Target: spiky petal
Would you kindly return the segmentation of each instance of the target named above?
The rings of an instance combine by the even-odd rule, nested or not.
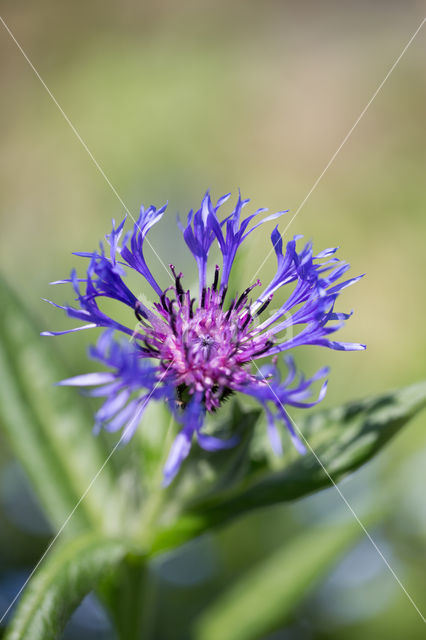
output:
[[[86,277],[79,279],[74,270],[69,279],[60,281],[71,283],[77,296],[78,307],[61,306],[70,316],[86,323],[67,332],[72,332],[87,328],[102,327],[107,329],[89,354],[109,368],[109,372],[89,374],[66,380],[61,384],[95,387],[89,393],[107,399],[95,416],[95,429],[122,430],[122,440],[130,439],[138,425],[148,403],[153,400],[165,401],[182,427],[171,449],[164,471],[165,484],[171,482],[190,450],[194,437],[202,448],[212,451],[236,445],[235,437],[225,441],[204,432],[205,415],[215,412],[229,395],[239,393],[255,398],[265,410],[269,436],[274,450],[279,454],[282,447],[279,425],[284,424],[297,449],[303,454],[305,448],[287,413],[287,407],[311,407],[321,401],[326,391],[326,381],[322,384],[317,398],[311,401],[312,385],[327,375],[325,368],[309,379],[298,378],[292,357],[286,357],[288,376],[282,380],[275,355],[301,345],[318,345],[337,350],[363,350],[365,345],[331,340],[330,335],[337,331],[351,314],[335,311],[335,304],[342,290],[356,282],[361,276],[341,281],[349,266],[336,257],[337,248],[329,248],[315,255],[310,242],[297,251],[298,235],[288,241],[284,252],[282,238],[276,226],[271,237],[277,260],[277,271],[271,282],[262,291],[260,281],[249,283],[242,293],[227,298],[230,274],[237,251],[254,229],[286,212],[275,213],[248,227],[254,218],[266,210],[261,209],[241,220],[241,211],[250,202],[239,197],[232,212],[220,222],[217,212],[230,196],[224,196],[214,205],[207,191],[198,210],[188,214],[186,226],[180,225],[184,238],[198,265],[199,277],[199,295],[193,298],[183,283],[183,275],[170,265],[174,285],[163,290],[153,277],[143,254],[143,245],[148,231],[164,214],[166,207],[142,209],[138,220],[120,244],[124,220],[106,236],[109,256],[101,243],[99,252],[76,254],[90,259]],[[148,281],[157,296],[151,308],[142,304],[124,282],[125,265],[137,271]],[[111,298],[133,309],[138,322],[136,329],[116,321],[99,308],[98,299]],[[207,263],[210,249],[216,239],[223,256],[222,270],[217,264],[211,284],[207,282]],[[277,291],[290,284],[293,290],[279,307],[270,312],[272,300]],[[127,342],[114,337],[117,332],[127,335]],[[269,364],[256,364],[271,356],[275,356]],[[66,332],[43,332],[47,336]]]

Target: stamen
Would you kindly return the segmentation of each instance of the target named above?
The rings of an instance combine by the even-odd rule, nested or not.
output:
[[[219,277],[219,266],[217,265],[216,264],[214,278],[212,289],[212,290],[216,292],[217,290],[218,283]]]
[[[228,288],[229,287],[225,286],[222,293],[221,298],[219,305],[222,309],[223,308],[223,304],[227,293]]]
[[[235,300],[234,298],[231,302],[230,306],[226,314],[225,319],[227,321],[229,321],[230,316],[235,304]]]
[[[169,301],[167,297],[166,296],[165,291],[160,297],[161,302],[163,307],[165,311],[169,312]]]
[[[185,292],[180,282],[180,278],[179,276],[176,280],[176,289],[179,301],[182,306],[183,303]]]
[[[254,284],[246,288],[240,296],[238,300],[236,305],[236,309],[238,309],[241,305],[247,299],[248,295],[252,289],[256,286],[260,286],[261,284],[260,280],[257,280]]]
[[[268,307],[270,303],[273,298],[273,294],[271,294],[268,298],[262,305],[255,314],[255,318],[256,317],[260,316],[263,311]]]
[[[176,273],[174,265],[170,264],[169,266],[171,270],[175,280],[175,283],[176,293],[178,297],[179,301],[182,306],[183,302],[183,298],[184,294],[185,293],[180,281],[183,275],[182,271],[178,274],[176,274]]]
[[[236,307],[237,309],[241,303],[246,299],[252,287],[247,287],[240,296],[237,302]]]
[[[173,333],[176,337],[178,336],[176,326],[176,316],[173,307],[173,303],[177,302],[174,300],[170,302],[169,314],[169,318],[170,326],[173,332]]]
[[[161,352],[159,350],[148,343],[147,339],[144,339],[143,341],[149,352],[155,353],[158,354]]]
[[[205,307],[206,293],[206,288],[204,287],[202,291],[201,304],[201,308],[203,308]]]
[[[144,318],[141,313],[141,304],[139,300],[137,300],[135,304],[134,312],[136,317],[138,321],[144,324]]]
[[[240,329],[242,331],[244,330],[251,320],[252,319],[252,315],[249,313],[247,313],[247,315]]]
[[[251,358],[253,358],[264,353],[274,344],[273,341],[269,340],[265,343],[265,346],[260,350],[252,354]]]

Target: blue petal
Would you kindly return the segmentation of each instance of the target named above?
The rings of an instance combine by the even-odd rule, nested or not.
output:
[[[266,409],[267,421],[268,436],[273,450],[277,456],[281,456],[283,452],[282,447],[282,442],[272,414],[268,409]]]
[[[221,439],[207,434],[198,433],[197,437],[199,445],[204,449],[211,452],[216,451],[232,448],[239,442],[240,438],[237,436],[232,437],[226,440]]]
[[[205,409],[202,403],[202,393],[195,393],[187,407],[183,415],[184,427],[176,437],[171,449],[164,468],[164,486],[168,486],[177,473],[183,461],[188,455],[190,450],[193,434],[199,432],[203,423],[205,413]]]
[[[190,434],[182,430],[176,437],[172,446],[163,471],[164,477],[163,486],[168,486],[176,475],[177,474],[184,459],[188,456],[191,446],[192,433]]]

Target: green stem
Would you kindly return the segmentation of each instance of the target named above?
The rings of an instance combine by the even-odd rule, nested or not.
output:
[[[114,574],[105,579],[99,589],[99,595],[110,613],[120,640],[135,640],[146,639],[150,636],[145,634],[145,630],[152,625],[151,619],[146,620],[147,615],[152,607],[152,588],[149,568],[145,557],[132,554],[128,554]]]
[[[153,631],[155,609],[156,587],[155,579],[149,569],[148,560],[149,551],[155,538],[158,522],[161,517],[167,497],[167,491],[162,485],[163,468],[166,456],[162,456],[153,479],[150,492],[143,510],[141,520],[141,525],[132,537],[137,543],[138,548],[145,550],[146,555],[128,554],[121,564],[118,570],[103,583],[99,591],[102,599],[110,612],[116,627],[120,640],[147,640],[152,637]],[[173,436],[173,417],[168,427],[164,445],[165,455],[167,455]]]
[[[137,543],[149,551],[155,538],[158,523],[161,517],[168,495],[168,490],[163,485],[163,470],[174,435],[174,420],[172,416],[167,429],[164,445],[164,455],[161,457],[152,482],[150,493],[145,506],[142,512],[141,523],[141,527],[137,535]]]

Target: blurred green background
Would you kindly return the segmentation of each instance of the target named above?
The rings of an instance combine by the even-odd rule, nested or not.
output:
[[[187,253],[174,221],[198,204],[207,187],[216,198],[229,191],[252,198],[252,208],[291,209],[279,226],[283,230],[422,19],[422,2],[231,2],[202,0],[198,2],[56,2],[44,0],[37,3],[2,1],[2,16],[135,218],[141,203],[159,205],[169,199],[169,212],[149,237],[159,255],[184,271],[187,286],[195,279],[195,264]],[[426,34],[423,28],[289,229],[289,234],[301,233],[318,247],[341,246],[340,256],[353,264],[352,275],[367,272],[366,279],[343,294],[340,309],[357,311],[340,336],[368,344],[366,353],[342,354],[319,349],[302,349],[295,355],[308,374],[327,363],[332,368],[326,405],[408,384],[424,377],[426,351],[424,278],[426,271],[425,111],[426,105],[425,60]],[[68,328],[70,321],[41,301],[41,297],[71,302],[70,290],[49,288],[48,282],[66,276],[78,260],[70,252],[94,249],[114,218],[121,219],[124,209],[5,30],[0,24],[1,89],[0,156],[1,270],[46,329]],[[188,622],[211,597],[274,549],[298,527],[308,527],[317,522],[340,522],[352,517],[334,489],[290,506],[270,508],[246,517],[168,558],[160,558],[154,568],[158,594],[152,622],[158,638],[186,639]],[[295,612],[291,624],[269,635],[268,639],[421,638],[425,630],[419,616],[368,540],[361,542]],[[423,492],[426,462],[424,416],[412,423],[376,460],[347,480],[341,488],[356,510],[380,508],[372,500],[378,488],[393,491],[394,513],[373,536],[417,604],[424,609],[424,588],[426,517]],[[20,467],[1,441],[0,602],[2,611],[46,546],[50,534]],[[65,637],[114,638],[108,622],[96,602],[88,599],[68,627]],[[71,375],[90,369],[84,350],[94,335],[76,334],[51,342],[68,362]],[[252,235],[239,266],[246,287],[270,249],[269,228]],[[265,282],[274,274],[275,258],[271,254],[258,275]],[[146,248],[154,272],[166,287],[167,278],[155,256]]]

